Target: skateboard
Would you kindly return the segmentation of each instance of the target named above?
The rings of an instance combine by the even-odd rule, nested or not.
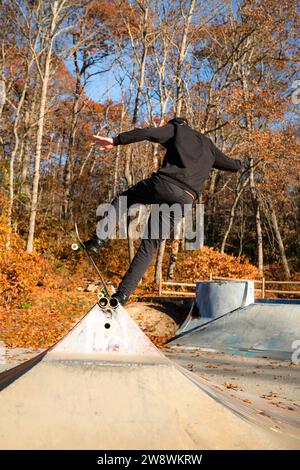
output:
[[[95,262],[93,258],[86,248],[79,234],[77,223],[75,221],[75,231],[78,241],[77,243],[72,243],[71,247],[73,251],[78,251],[83,250],[88,258],[90,264],[94,270],[100,281],[102,286],[102,288],[98,296],[98,304],[102,309],[107,310],[115,310],[119,305],[118,300],[110,295],[108,285],[103,277],[101,272]]]

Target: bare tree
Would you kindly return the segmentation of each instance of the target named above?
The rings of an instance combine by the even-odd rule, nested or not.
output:
[[[193,14],[194,9],[196,4],[196,0],[190,0],[187,9],[187,13],[185,13],[184,8],[184,2],[180,1],[181,7],[181,13],[183,20],[183,31],[182,36],[178,44],[174,44],[177,50],[178,54],[177,66],[176,73],[176,99],[175,103],[176,115],[180,116],[182,110],[183,102],[183,78],[182,80],[183,67],[187,52],[188,48],[188,38],[190,31],[191,22]],[[172,244],[172,251],[169,264],[168,271],[168,279],[172,280],[174,275],[174,271],[177,259],[180,244],[178,240],[174,240]]]
[[[67,31],[70,27],[64,25],[64,20],[68,12],[70,13],[76,6],[72,5],[66,0],[55,0],[52,2],[40,1],[35,12],[35,19],[38,29],[38,33],[43,46],[41,51],[37,50],[32,41],[30,35],[28,38],[29,44],[37,66],[41,81],[41,92],[38,113],[38,119],[34,165],[34,172],[32,186],[29,228],[27,243],[27,251],[32,253],[34,246],[34,237],[38,200],[38,195],[40,175],[40,167],[44,126],[47,102],[48,87],[50,78],[54,44],[59,35]]]

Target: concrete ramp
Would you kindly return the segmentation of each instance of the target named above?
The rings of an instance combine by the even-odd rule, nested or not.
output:
[[[123,307],[108,317],[96,304],[87,315],[57,345],[35,361],[1,375],[0,412],[1,418],[0,449],[296,449],[300,447],[299,434],[291,427],[284,427],[235,399],[216,392],[212,385],[175,365],[159,352],[129,317]]]
[[[169,347],[188,349],[201,349],[240,353],[257,354],[290,361],[297,346],[296,341],[300,339],[300,306],[298,302],[278,302],[255,303],[235,310],[211,321],[199,323],[197,319],[185,326],[185,330],[169,343]]]

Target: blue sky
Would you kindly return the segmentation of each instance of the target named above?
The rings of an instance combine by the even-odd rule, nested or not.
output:
[[[90,78],[87,85],[85,90],[87,96],[97,102],[101,102],[109,98],[113,99],[114,101],[118,101],[120,98],[120,90],[117,82],[115,78],[113,70],[109,70],[108,72],[101,73]],[[65,62],[66,66],[69,71],[73,76],[75,75],[73,61],[70,59],[66,59]],[[95,73],[98,69],[95,67],[88,70],[92,73]],[[103,63],[101,65],[101,69],[110,68]]]
[[[115,78],[113,69],[109,71],[98,75],[91,78],[86,88],[86,95],[92,99],[97,102],[101,102],[105,100],[110,98],[114,101],[120,101],[121,95],[120,88]],[[237,0],[232,0],[233,11],[236,12],[238,3],[241,1]],[[70,71],[72,71],[72,64],[68,60],[67,66]]]
[[[86,95],[94,100],[94,101],[99,102],[109,98],[113,99],[115,101],[119,101],[121,96],[119,86],[115,78],[113,71],[109,71],[95,76],[91,78],[86,89]]]

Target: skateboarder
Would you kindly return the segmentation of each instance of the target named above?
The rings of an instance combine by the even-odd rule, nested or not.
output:
[[[141,181],[121,194],[112,201],[111,210],[115,211],[119,206],[119,196],[127,196],[127,209],[134,204],[166,204],[170,206],[176,203],[182,206],[191,203],[201,194],[204,183],[212,168],[226,171],[235,172],[242,169],[243,165],[240,160],[235,160],[228,157],[218,149],[210,139],[203,134],[190,127],[186,119],[178,117],[170,120],[167,124],[160,127],[137,128],[127,132],[123,132],[113,138],[98,136],[93,136],[93,146],[98,146],[101,150],[108,151],[116,145],[125,145],[145,140],[161,144],[167,150],[161,167],[156,173],[152,173],[151,177]],[[157,248],[161,241],[161,227],[168,223],[170,227],[170,238],[172,238],[174,229],[179,217],[170,212],[166,215],[160,214],[158,223],[151,235],[142,239],[140,246],[133,259],[114,296],[124,305],[142,277],[150,263]],[[97,229],[92,238],[84,242],[86,249],[97,253],[107,239],[101,238],[104,229],[98,221]],[[147,225],[151,224],[151,214]],[[107,220],[103,223],[107,224]]]

